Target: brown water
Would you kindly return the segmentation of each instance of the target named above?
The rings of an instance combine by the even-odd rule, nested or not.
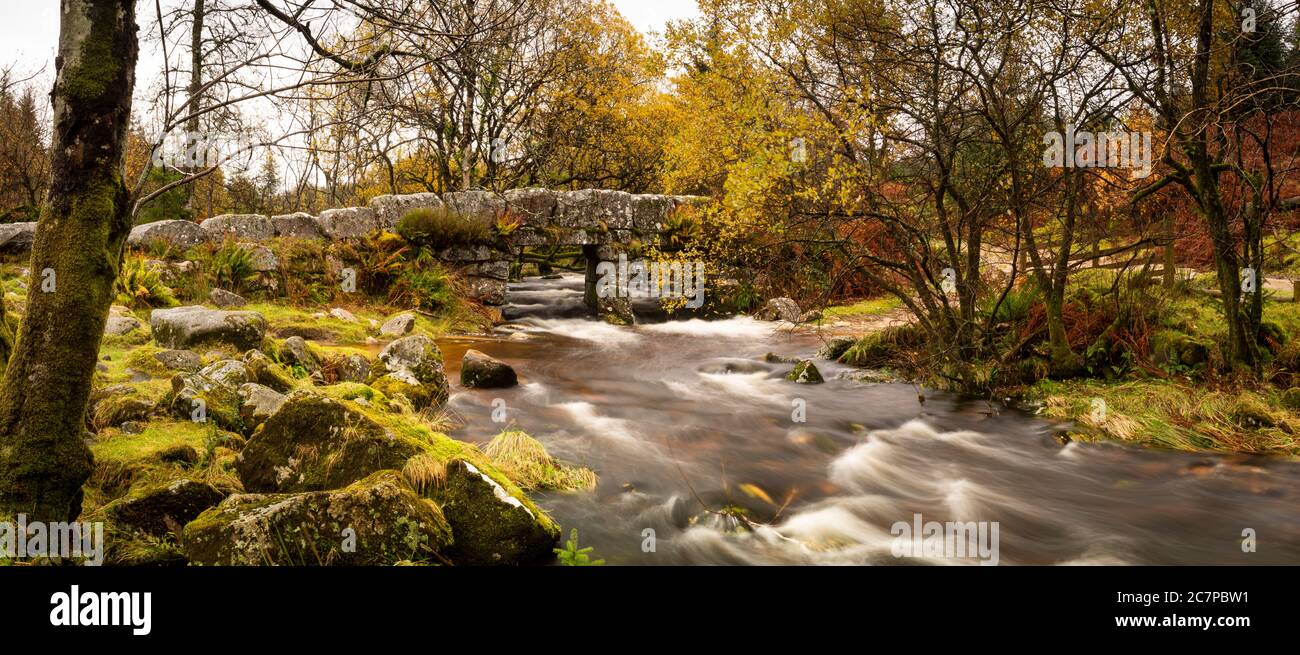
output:
[[[790,334],[744,317],[710,323],[696,320],[617,328],[581,318],[581,278],[570,276],[552,282],[533,279],[512,286],[506,314],[527,338],[511,337],[509,328],[488,339],[454,339],[441,342],[453,371],[466,347],[478,348],[515,366],[522,381],[515,389],[483,391],[456,389],[450,406],[467,423],[456,436],[481,444],[505,426],[491,420],[494,398],[504,400],[509,419],[545,443],[554,456],[598,471],[601,483],[591,492],[534,496],[567,531],[577,527],[581,542],[612,564],[832,564],[974,563],[974,559],[895,559],[890,525],[922,515],[924,521],[997,521],[1001,564],[1123,563],[1128,564],[1300,564],[1300,463],[1293,460],[1200,455],[1105,444],[1062,444],[1053,436],[1059,427],[1016,409],[929,392],[923,404],[910,384],[867,384],[837,377],[852,369],[818,360],[826,384],[798,385],[781,379],[791,365],[764,363],[765,352],[810,357],[820,345],[815,336]],[[1257,551],[1244,553],[1241,535],[1246,528],[1256,531]],[[723,509],[742,508],[755,526],[745,527]],[[794,403],[806,404],[806,423],[792,421]],[[646,552],[648,530],[654,530],[654,552]]]

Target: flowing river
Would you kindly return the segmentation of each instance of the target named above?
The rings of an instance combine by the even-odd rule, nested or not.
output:
[[[487,338],[453,338],[440,341],[454,382],[465,348],[479,349],[514,366],[520,386],[502,390],[454,390],[450,407],[465,424],[454,436],[481,445],[511,422],[543,442],[556,458],[596,470],[601,481],[593,492],[534,494],[534,499],[568,532],[577,527],[581,543],[612,564],[975,564],[981,558],[894,557],[892,526],[900,522],[997,522],[998,564],[1294,564],[1300,562],[1300,462],[1258,457],[1222,456],[1057,441],[1060,426],[1005,406],[926,391],[924,403],[910,384],[870,384],[839,376],[854,369],[818,359],[825,385],[799,385],[782,379],[792,365],[766,363],[766,352],[810,358],[822,343],[816,335],[793,333],[745,317],[719,321],[681,320],[618,328],[582,317],[582,277],[570,274],[551,280],[532,278],[511,285],[505,315],[512,325]],[[492,421],[495,399],[505,401],[507,424]],[[1243,531],[1255,534],[1255,552],[1243,552]],[[802,406],[806,421],[795,421]]]

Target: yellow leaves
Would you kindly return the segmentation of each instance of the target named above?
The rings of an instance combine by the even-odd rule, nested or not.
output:
[[[776,504],[768,494],[761,488],[754,484],[748,483],[739,484],[737,488],[750,496],[771,505],[775,506]]]

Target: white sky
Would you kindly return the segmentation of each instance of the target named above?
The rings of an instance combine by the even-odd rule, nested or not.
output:
[[[59,25],[59,0],[0,0],[0,66],[18,63],[18,69],[25,73],[34,72],[44,66],[51,80]],[[642,32],[661,32],[668,20],[698,17],[698,9],[695,0],[611,0],[627,19]],[[141,3],[142,11],[149,8]]]

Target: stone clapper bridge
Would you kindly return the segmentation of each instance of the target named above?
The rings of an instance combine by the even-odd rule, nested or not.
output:
[[[463,276],[471,297],[492,307],[504,305],[511,264],[520,259],[525,248],[544,246],[580,246],[586,258],[586,303],[596,310],[597,263],[614,260],[634,242],[649,243],[663,238],[671,215],[684,205],[699,205],[703,197],[638,194],[607,190],[554,191],[541,188],[524,188],[504,192],[472,191],[378,196],[365,207],[330,209],[315,215],[300,213],[272,216],[247,214],[214,216],[200,223],[183,220],[165,220],[135,226],[128,238],[128,246],[139,250],[158,240],[179,249],[230,238],[242,243],[255,243],[279,237],[320,240],[360,239],[378,230],[393,230],[399,220],[410,210],[423,208],[452,211],[490,226],[508,216],[519,225],[506,239],[497,239],[493,245],[461,245],[448,247],[433,255]],[[0,224],[0,252],[23,253],[31,248],[36,223]]]

